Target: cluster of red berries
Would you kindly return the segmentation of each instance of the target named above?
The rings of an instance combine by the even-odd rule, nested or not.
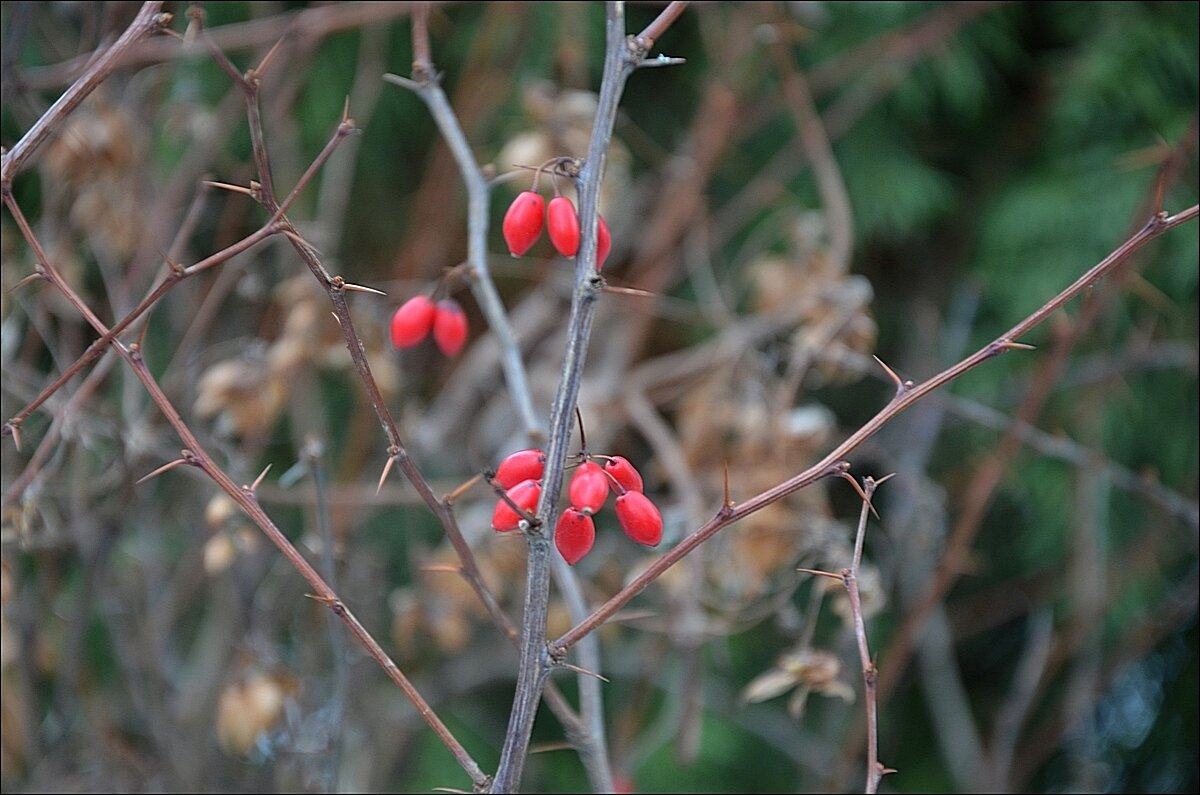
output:
[[[617,494],[615,502],[618,521],[627,536],[636,542],[648,546],[656,546],[662,539],[663,521],[658,508],[643,494],[643,478],[628,460],[620,456],[599,456],[608,460],[603,468],[588,458],[578,466],[568,488],[570,506],[561,514],[554,532],[555,545],[567,563],[574,565],[591,550],[595,540],[595,529],[592,517],[605,503],[610,491]],[[509,454],[496,471],[494,480],[505,492],[508,499],[525,513],[535,511],[540,495],[546,455],[540,449],[528,449]],[[493,511],[492,526],[498,533],[518,529],[522,517],[505,499],[499,499]]]
[[[415,346],[424,340],[431,332],[438,347],[448,357],[456,356],[465,344],[468,332],[467,320],[461,305],[453,299],[445,298],[436,302],[423,294],[410,299],[397,309],[392,318],[390,328],[392,344],[399,349]]]
[[[569,198],[557,194],[550,202],[548,209],[542,196],[532,190],[520,193],[513,201],[505,215],[502,227],[503,234],[512,256],[519,257],[528,251],[539,238],[545,225],[554,248],[564,257],[574,257],[578,250],[581,236],[579,219],[574,206]],[[611,250],[612,242],[610,232],[603,216],[598,216],[596,270],[601,269]]]

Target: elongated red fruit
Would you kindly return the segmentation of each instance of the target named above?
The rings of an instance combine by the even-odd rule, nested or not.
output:
[[[612,241],[610,232],[607,224],[602,215],[597,218],[597,247],[596,270],[601,270],[612,248]]]
[[[506,491],[508,498],[525,512],[530,513],[535,509],[540,496],[541,484],[537,481],[529,479],[521,482]],[[517,529],[522,518],[505,500],[499,499],[495,506],[492,519],[492,527],[498,532],[506,532]]]
[[[564,196],[557,196],[550,201],[547,211],[547,230],[552,243],[560,254],[567,257],[573,257],[577,253],[580,240],[580,227],[578,217],[574,206],[570,199]]]
[[[545,203],[540,195],[531,191],[526,191],[519,194],[514,200],[507,211],[502,224],[503,235],[513,257],[522,256],[539,238],[543,228]]]
[[[614,492],[620,494],[622,488],[626,491],[643,491],[643,479],[635,467],[625,458],[621,456],[613,456],[605,465],[604,469],[615,481],[608,482]]]
[[[568,508],[560,517],[555,530],[554,539],[556,547],[567,563],[573,565],[583,558],[592,549],[595,539],[595,527],[591,516],[574,508]]]
[[[541,480],[544,471],[545,453],[539,449],[527,449],[512,453],[505,458],[497,469],[494,479],[506,491],[524,480]]]
[[[453,299],[446,298],[438,302],[433,327],[433,336],[440,350],[448,357],[455,357],[462,348],[466,341],[468,333],[468,323],[464,312],[460,304]]]
[[[593,514],[602,507],[609,493],[608,480],[600,466],[589,460],[578,467],[571,481],[569,488],[569,497],[572,507]]]
[[[662,539],[663,521],[660,513],[656,507],[643,493],[636,491],[628,491],[616,499],[616,510],[619,522],[627,536],[638,543],[649,546],[656,546]]]
[[[391,342],[397,348],[407,348],[417,345],[429,334],[433,327],[436,311],[435,303],[423,294],[410,299],[397,309],[391,320]]]

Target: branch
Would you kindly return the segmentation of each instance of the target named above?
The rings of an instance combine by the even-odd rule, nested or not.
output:
[[[389,443],[381,485],[393,466],[397,466],[417,491],[422,500],[440,522],[460,562],[459,574],[467,581],[494,623],[515,645],[518,639],[517,630],[485,583],[473,553],[458,525],[450,497],[439,498],[408,453],[392,416],[373,377],[363,344],[354,327],[345,298],[345,291],[352,288],[341,276],[330,276],[322,263],[316,250],[304,240],[283,213],[316,170],[311,167],[281,205],[276,204],[265,179],[254,196],[272,215],[272,223],[277,223],[328,295],[346,341],[347,348]],[[261,176],[269,172],[270,165],[258,108],[260,67],[243,76],[238,73],[224,53],[209,40],[207,44],[214,59],[246,94],[248,121]],[[568,732],[581,738],[588,734],[567,700],[555,687],[547,690],[548,702]],[[333,140],[322,154],[326,157],[334,142],[356,130],[351,119],[343,117]],[[486,203],[483,218],[482,241],[486,236]],[[590,753],[587,758],[603,758],[600,754]],[[314,165],[325,162],[322,156]],[[272,56],[269,52],[264,63]]]
[[[542,690],[552,666],[552,655],[547,653],[546,625],[549,597],[552,513],[562,487],[564,466],[596,304],[604,280],[596,270],[598,205],[599,191],[623,85],[644,59],[652,41],[626,37],[623,2],[606,3],[606,54],[597,108],[585,163],[579,175],[577,188],[580,204],[581,241],[576,260],[575,282],[561,378],[552,404],[543,489],[537,512],[541,524],[526,534],[529,552],[523,615],[521,659],[516,692],[500,760],[492,792],[515,792],[520,782],[535,717]],[[682,3],[673,3],[659,17],[666,17],[662,24],[654,23],[648,28],[653,34],[665,29],[682,9]]]
[[[199,468],[239,505],[316,592],[314,598],[331,609],[343,622],[361,645],[416,707],[418,712],[455,758],[479,790],[486,788],[490,780],[402,672],[319,574],[304,558],[261,508],[251,486],[238,487],[207,453],[151,374],[137,345],[129,347],[114,341],[114,350],[124,359],[185,445],[180,458],[167,467],[185,464]],[[109,331],[86,304],[61,277],[52,265],[11,193],[4,193],[4,200],[25,239],[35,253],[42,274],[101,335],[109,335]]]
[[[68,114],[105,80],[118,65],[126,51],[144,37],[166,26],[172,15],[160,13],[163,2],[145,2],[130,26],[117,41],[94,61],[91,65],[34,124],[11,149],[0,157],[0,187],[7,191],[25,163],[47,139]]]
[[[886,406],[821,460],[796,476],[734,507],[724,508],[709,522],[692,533],[601,606],[585,621],[551,643],[551,654],[560,654],[602,624],[658,577],[701,543],[721,529],[822,478],[849,468],[841,461],[897,416],[925,396],[979,365],[1009,350],[1023,348],[1015,340],[1035,327],[1073,298],[1083,292],[1120,265],[1148,242],[1175,227],[1193,220],[1200,214],[1200,205],[1193,206],[1175,215],[1159,214],[1152,217],[1145,226],[1072,284],[1007,332],[965,359],[919,384],[903,386]]]
[[[488,261],[487,242],[489,223],[489,184],[477,162],[456,115],[443,90],[431,59],[427,22],[429,10],[428,3],[420,3],[414,7],[412,34],[414,60],[411,81],[391,74],[383,76],[387,81],[413,90],[428,107],[459,168],[468,194],[468,283],[501,349],[501,364],[515,405],[531,441],[540,441],[544,435],[533,406],[527,373],[521,358],[521,351],[502,301],[491,277]]]
[[[339,144],[353,129],[340,127],[302,176],[284,202],[258,230],[239,241],[185,268],[168,260],[169,270],[163,281],[149,291],[137,306],[96,340],[69,366],[32,401],[6,422],[0,432],[0,436],[16,436],[22,423],[47,400],[84,368],[103,354],[119,335],[150,309],[178,283],[229,260],[282,230],[278,223],[286,210],[332,154]],[[2,192],[5,203],[11,201],[11,189],[6,187]],[[40,267],[34,275],[40,275]]]
[[[892,476],[888,475],[878,480],[868,476],[863,479],[860,495],[863,503],[859,519],[852,564],[841,571],[841,578],[848,595],[864,682],[864,698],[866,713],[868,745],[865,793],[871,795],[876,792],[883,775],[889,771],[878,761],[878,740],[876,690],[877,670],[870,657],[862,605],[858,585],[858,577],[867,522],[872,509],[871,499],[877,487]]]

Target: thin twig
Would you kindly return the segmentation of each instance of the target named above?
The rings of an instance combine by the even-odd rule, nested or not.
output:
[[[428,107],[459,168],[468,195],[468,284],[501,349],[501,365],[513,400],[530,441],[537,442],[543,438],[543,429],[534,409],[526,370],[521,357],[521,351],[502,301],[491,277],[488,261],[487,242],[489,223],[490,187],[473,153],[456,115],[441,86],[432,61],[427,23],[430,4],[422,2],[413,7],[412,34],[414,60],[411,80],[397,79],[396,75],[385,75],[385,80],[412,89]]]
[[[862,507],[858,524],[852,564],[841,571],[841,578],[848,595],[864,682],[864,697],[867,726],[867,767],[865,791],[868,795],[876,792],[880,781],[886,770],[878,759],[878,738],[876,692],[877,670],[870,656],[861,599],[858,584],[858,576],[866,528],[871,510],[871,498],[879,484],[887,480],[890,475],[877,481],[868,475],[862,482]]]
[[[332,685],[328,696],[327,711],[328,739],[330,746],[327,750],[328,758],[325,774],[325,789],[331,792],[337,791],[336,783],[342,755],[342,738],[346,693],[349,680],[349,666],[344,651],[344,638],[337,622],[330,614],[328,627],[331,654],[333,658]],[[337,590],[335,547],[329,495],[330,489],[329,477],[323,458],[323,446],[318,438],[307,439],[302,449],[302,456],[314,485],[315,497],[315,518],[321,540],[321,556],[323,575],[332,589]]]

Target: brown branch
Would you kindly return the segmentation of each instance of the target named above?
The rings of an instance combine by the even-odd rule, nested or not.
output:
[[[271,236],[285,230],[279,224],[285,212],[332,154],[339,144],[354,128],[344,124],[339,126],[330,140],[304,173],[286,199],[257,231],[188,267],[182,267],[168,260],[169,270],[163,281],[149,291],[134,309],[99,337],[69,366],[28,404],[4,424],[0,436],[15,436],[23,422],[47,400],[85,367],[102,355],[120,334],[151,308],[179,282],[225,262]],[[11,190],[3,188],[3,199],[6,203],[11,200]]]
[[[684,0],[672,0],[666,8],[634,38],[638,46],[646,54],[652,49],[657,40],[678,18],[686,8],[689,3]]]
[[[898,415],[925,396],[970,370],[1016,346],[1015,340],[1037,326],[1066,303],[1086,290],[1125,261],[1147,243],[1167,231],[1197,218],[1200,213],[1200,205],[1193,206],[1172,216],[1162,213],[1151,218],[1144,227],[1066,288],[1008,331],[970,356],[923,382],[902,390],[879,412],[821,460],[801,473],[729,510],[724,509],[705,525],[695,531],[612,597],[586,620],[550,644],[552,653],[562,653],[581,638],[598,627],[658,577],[706,539],[721,529],[826,476],[843,471],[848,467],[841,461]]]
[[[486,789],[490,780],[398,667],[323,579],[279,529],[261,507],[251,487],[238,487],[204,449],[149,371],[138,346],[127,347],[115,340],[112,347],[124,359],[185,445],[180,461],[200,469],[237,503],[316,592],[314,597],[341,619],[360,644],[415,706],[418,712],[468,774],[477,790]],[[52,265],[11,193],[5,192],[4,202],[36,256],[41,273],[102,336],[110,332],[86,304],[62,278]]]
[[[94,60],[87,69],[34,124],[11,149],[0,156],[0,187],[7,191],[25,163],[49,137],[70,112],[100,85],[119,64],[125,52],[144,37],[166,26],[172,15],[160,13],[163,2],[145,2],[134,20],[117,41]]]

